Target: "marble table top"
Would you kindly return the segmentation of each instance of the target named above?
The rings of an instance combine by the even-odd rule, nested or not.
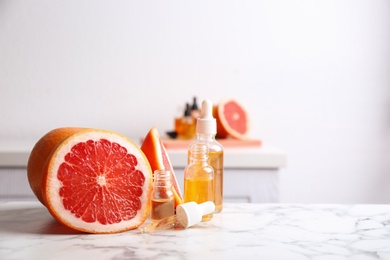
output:
[[[225,204],[222,213],[215,214],[212,220],[183,230],[166,230],[148,234],[140,234],[138,230],[134,230],[117,234],[102,235],[84,234],[68,229],[55,221],[44,207],[38,202],[0,202],[0,260],[15,259],[95,259],[253,259],[309,259],[313,260],[364,259],[390,259],[390,205],[363,205],[261,204]]]

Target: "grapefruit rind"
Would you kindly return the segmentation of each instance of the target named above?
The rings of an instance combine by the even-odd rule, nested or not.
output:
[[[150,212],[150,198],[152,187],[152,173],[151,168],[147,159],[143,153],[130,139],[113,132],[102,130],[83,130],[71,135],[63,141],[57,147],[53,152],[51,157],[46,164],[46,173],[47,175],[43,184],[43,198],[46,206],[51,214],[60,222],[67,226],[80,231],[91,233],[116,233],[137,228],[144,223]],[[144,174],[145,180],[142,187],[142,194],[139,198],[141,204],[141,208],[131,220],[123,220],[117,223],[107,224],[102,224],[97,221],[89,223],[77,217],[64,207],[62,199],[59,193],[62,184],[57,177],[57,173],[61,164],[64,162],[65,155],[69,153],[73,146],[81,142],[85,142],[89,140],[97,141],[102,139],[106,139],[113,143],[117,143],[127,149],[127,153],[134,155],[138,162],[136,169],[140,170]]]

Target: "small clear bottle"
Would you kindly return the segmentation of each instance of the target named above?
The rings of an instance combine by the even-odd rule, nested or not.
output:
[[[208,150],[207,145],[199,143],[192,146],[191,149],[190,163],[186,167],[184,170],[184,202],[195,202],[199,204],[208,201],[214,201],[214,169],[209,165],[208,160]],[[203,216],[201,221],[208,221],[212,219],[214,213],[210,213]]]
[[[152,195],[151,202],[151,221],[157,221],[174,215],[175,211],[174,204],[174,197],[172,189],[172,173],[168,170],[154,170],[154,178]]]
[[[222,146],[215,138],[217,131],[217,127],[216,120],[213,116],[213,106],[210,100],[205,99],[202,103],[201,110],[201,114],[196,123],[196,139],[190,144],[188,154],[188,162],[190,161],[191,153],[191,147],[199,143],[206,144],[208,148],[209,164],[214,170],[214,201],[216,209],[214,213],[218,213],[222,211],[223,205],[223,187],[224,165],[224,151]]]

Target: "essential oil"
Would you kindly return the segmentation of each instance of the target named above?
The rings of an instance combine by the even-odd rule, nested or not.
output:
[[[208,147],[204,144],[195,144],[191,146],[190,157],[190,163],[186,167],[184,171],[184,202],[189,202],[193,201],[199,204],[208,201],[214,202],[214,172],[213,168],[209,165],[208,160]],[[202,221],[208,221],[212,219],[212,213],[206,215],[202,217]]]
[[[212,168],[213,166],[214,172],[214,197],[215,209],[215,213],[218,213],[222,211],[223,205],[223,151],[221,150],[219,151],[209,151],[209,163]]]
[[[201,202],[212,201],[212,194],[214,193],[213,188],[214,185],[212,180],[208,179],[185,179],[185,183],[184,184],[186,192],[185,194],[184,201],[187,202],[193,201],[197,202]],[[208,221],[212,219],[213,214],[209,214],[202,216],[202,221]]]
[[[215,137],[217,130],[216,119],[213,117],[212,110],[213,107],[211,101],[207,100],[202,101],[201,116],[197,119],[196,128],[196,139],[191,143],[189,147],[188,158],[188,162],[190,162],[190,158],[191,148],[193,145],[201,143],[207,145],[208,149],[209,164],[214,170],[214,193],[215,213],[221,212],[223,207],[223,186],[224,164],[224,153],[222,145],[215,139]]]
[[[155,221],[174,215],[175,211],[174,204],[174,197],[172,189],[172,175],[170,171],[166,170],[155,170],[154,173],[154,178],[152,195],[151,202],[151,221]]]
[[[175,118],[175,130],[179,139],[190,139],[194,138],[196,133],[195,130],[195,121],[193,117],[191,115],[191,108],[189,104],[190,103],[186,103],[186,108],[182,117]]]
[[[158,220],[174,215],[174,200],[173,198],[171,199],[152,199],[151,202],[152,211],[151,212],[151,220]]]

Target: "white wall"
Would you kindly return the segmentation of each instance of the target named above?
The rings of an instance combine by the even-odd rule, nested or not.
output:
[[[282,202],[365,203],[390,203],[390,1],[315,1],[309,0],[229,1],[75,1],[56,0],[18,1],[2,0],[0,6],[0,140],[36,139],[53,128],[61,126],[83,126],[110,129],[132,137],[144,136],[152,125],[156,125],[162,134],[173,127],[173,121],[177,108],[196,95],[200,99],[209,98],[216,103],[226,97],[234,97],[246,106],[252,119],[252,136],[279,147],[288,153],[288,167],[280,173]]]

